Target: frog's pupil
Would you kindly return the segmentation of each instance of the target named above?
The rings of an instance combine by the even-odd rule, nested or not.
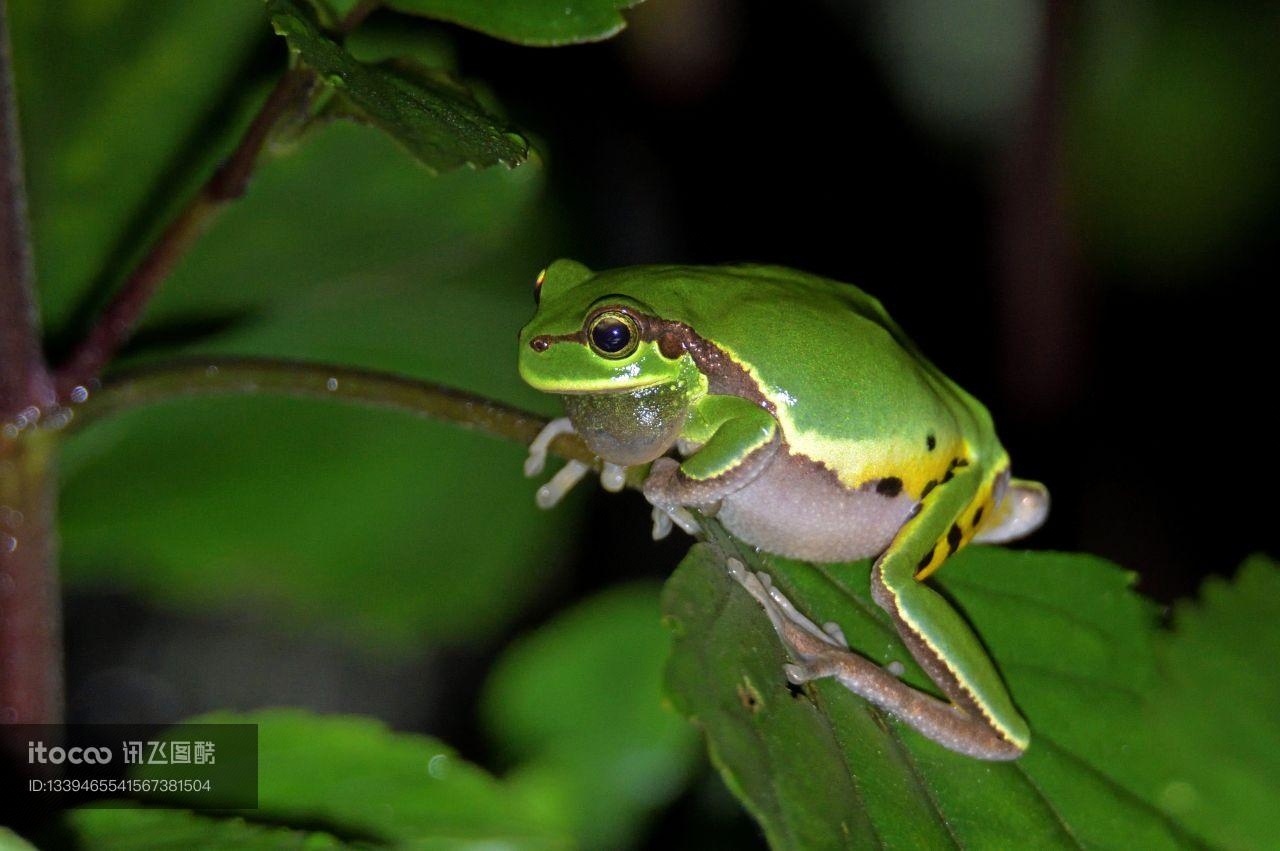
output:
[[[630,343],[631,332],[625,323],[611,319],[607,319],[596,324],[592,330],[592,339],[596,347],[600,350],[607,353],[615,353],[624,349]]]

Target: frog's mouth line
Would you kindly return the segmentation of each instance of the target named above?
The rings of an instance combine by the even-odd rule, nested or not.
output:
[[[559,395],[573,396],[596,395],[616,395],[625,394],[671,382],[673,379],[665,378],[653,379],[655,380],[640,381],[622,386],[615,385],[593,389],[575,390],[533,386],[537,389]]]

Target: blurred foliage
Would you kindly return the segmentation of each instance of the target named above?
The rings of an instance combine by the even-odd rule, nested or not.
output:
[[[723,560],[731,556],[774,577],[775,584],[818,623],[838,622],[854,649],[879,663],[904,662],[904,679],[920,689],[934,690],[869,594],[868,563],[822,566],[762,557],[722,536],[696,547],[668,584],[663,603],[677,638],[667,686],[682,711],[704,729],[715,762],[730,786],[760,821],[774,849],[823,847],[842,836],[841,847],[1002,847],[1015,835],[1021,847],[1198,847],[1203,841],[1230,848],[1267,848],[1275,834],[1271,803],[1280,785],[1276,715],[1280,710],[1280,687],[1257,678],[1279,639],[1245,645],[1243,624],[1271,623],[1280,602],[1280,570],[1262,561],[1246,565],[1235,585],[1210,586],[1203,607],[1180,614],[1177,632],[1159,631],[1156,606],[1130,591],[1133,575],[1095,557],[971,547],[957,556],[936,583],[975,623],[1032,726],[1032,746],[1016,763],[984,763],[945,750],[828,679],[791,691],[782,672],[786,655],[758,604],[727,575]],[[1227,728],[1213,726],[1223,717],[1225,694],[1233,708]]]
[[[1066,137],[1075,219],[1095,258],[1161,278],[1221,259],[1224,252],[1252,235],[1261,208],[1280,184],[1280,163],[1274,153],[1280,146],[1280,41],[1276,37],[1276,10],[1272,4],[1248,3],[1143,2],[1123,4],[1095,2],[1082,3],[1069,78]]]
[[[17,835],[3,827],[0,827],[0,851],[34,851],[35,847],[27,842]]]
[[[1043,6],[1033,0],[984,0],[957,4],[948,0],[884,0],[872,6],[875,20],[868,26],[859,22],[858,32],[871,36],[871,48],[880,61],[884,75],[914,119],[933,130],[965,140],[989,143],[1006,138],[1031,93]],[[835,0],[830,3],[840,14],[866,16],[866,10]]]
[[[85,851],[96,849],[224,848],[379,847],[426,849],[501,847],[516,849],[569,848],[569,840],[553,819],[525,791],[500,782],[459,758],[454,751],[431,738],[393,733],[374,720],[352,717],[324,717],[293,710],[270,710],[248,715],[215,714],[196,719],[208,723],[253,723],[259,727],[259,804],[247,823],[240,816],[141,809],[78,809],[68,814],[62,826]]]
[[[55,337],[66,334],[73,311],[94,284],[121,274],[140,247],[212,167],[246,119],[250,100],[262,91],[260,81],[241,72],[251,64],[257,46],[270,37],[259,0],[190,3],[177,0],[141,3],[124,0],[86,0],[70,3],[12,3],[8,8],[21,113],[41,304],[45,325]]]
[[[492,672],[481,707],[487,731],[506,757],[519,765],[509,780],[551,788],[562,817],[584,848],[619,848],[633,846],[645,819],[685,789],[699,750],[693,729],[659,703],[663,669],[672,643],[659,618],[659,588],[655,583],[612,588],[556,616],[552,621],[508,649]]]
[[[520,451],[473,435],[392,415],[283,400],[215,400],[141,410],[79,436],[65,448],[62,508],[65,574],[72,583],[126,588],[185,607],[251,607],[354,637],[372,647],[408,651],[419,638],[481,634],[505,621],[549,574],[570,512],[538,513],[520,470]],[[510,369],[509,335],[491,336],[491,329],[520,327],[530,311],[529,281],[547,259],[540,173],[527,168],[432,177],[375,130],[341,123],[322,127],[287,156],[265,162],[247,197],[234,205],[178,268],[148,312],[139,358],[184,342],[186,351],[308,357],[438,379],[544,411],[550,402],[525,388]],[[217,4],[222,21],[175,13],[152,9],[134,51],[114,51],[112,73],[84,79],[50,66],[28,74],[41,98],[25,98],[31,170],[38,261],[51,314],[64,314],[117,241],[155,230],[123,234],[119,221],[164,210],[138,187],[164,192],[165,150],[131,149],[138,134],[113,111],[91,110],[73,129],[63,111],[77,109],[86,93],[61,88],[79,85],[137,115],[171,148],[202,127],[201,116],[216,112],[220,86],[186,68],[203,55],[240,57],[223,42],[252,43],[252,35],[227,36],[243,16],[269,34],[259,2]],[[93,53],[104,33],[140,26],[124,3],[118,10],[100,9],[97,29],[82,28],[83,16],[19,18],[14,26],[19,55]],[[58,169],[86,139],[105,156],[91,186]],[[176,93],[173,78],[186,80],[191,89]],[[157,56],[175,64],[160,74]]]
[[[433,740],[389,733],[371,719],[317,716],[277,709],[245,716],[215,714],[196,721],[259,724],[259,807],[248,825],[238,817],[176,812],[82,809],[70,815],[64,825],[84,848],[243,847],[295,847],[303,840],[318,847],[394,844],[398,847],[472,847],[500,841],[513,848],[561,847],[616,848],[632,846],[646,819],[686,787],[699,751],[694,731],[659,704],[662,674],[671,639],[660,623],[657,585],[632,585],[611,589],[563,613],[512,646],[494,668],[482,703],[488,732],[514,766],[503,782],[494,781]]]

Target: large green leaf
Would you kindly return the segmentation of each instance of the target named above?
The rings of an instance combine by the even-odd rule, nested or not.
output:
[[[444,72],[404,61],[369,65],[357,60],[335,42],[323,34],[306,12],[292,0],[267,0],[273,26],[303,63],[316,70],[357,117],[367,120],[403,144],[420,162],[439,173],[463,166],[484,167],[502,163],[513,167],[526,159],[528,143],[488,112],[467,89]]]
[[[271,710],[244,716],[221,714],[202,717],[201,722],[259,724],[259,807],[247,817],[270,828],[247,824],[238,817],[143,810],[77,810],[68,815],[67,826],[85,851],[101,848],[287,848],[336,846],[336,836],[352,847],[390,846],[419,849],[489,848],[536,849],[567,847],[569,842],[553,818],[542,812],[535,799],[496,780],[463,760],[447,746],[427,737],[392,733],[375,720],[355,717],[322,717],[291,710]]]
[[[520,472],[521,448],[478,435],[401,416],[309,402],[257,398],[190,401],[138,410],[77,435],[64,452],[63,532],[66,576],[75,584],[116,585],[191,609],[246,609],[351,635],[370,645],[406,650],[420,637],[476,635],[507,619],[554,569],[572,507],[540,513]],[[514,333],[532,311],[531,280],[547,257],[539,171],[526,169],[430,176],[372,128],[339,122],[323,129],[291,156],[267,162],[248,194],[199,243],[154,302],[144,334],[155,335],[204,316],[247,315],[251,320],[185,351],[287,356],[367,366],[449,383],[547,412],[555,403],[523,386],[514,371]]]
[[[1033,746],[1015,763],[983,763],[947,751],[873,708],[831,680],[790,691],[781,670],[786,657],[759,605],[724,572],[727,554],[770,574],[780,589],[818,622],[839,622],[853,647],[875,661],[905,663],[907,681],[934,692],[868,594],[868,564],[819,566],[761,557],[723,537],[697,546],[669,582],[663,603],[677,636],[667,687],[680,709],[704,730],[714,762],[778,848],[825,847],[1194,847],[1205,839],[1238,848],[1266,848],[1270,815],[1262,801],[1277,795],[1276,761],[1280,746],[1272,719],[1280,708],[1274,684],[1248,684],[1266,671],[1265,658],[1236,644],[1232,677],[1211,668],[1225,652],[1224,639],[1205,627],[1186,639],[1158,634],[1155,607],[1130,591],[1131,575],[1092,557],[973,548],[958,555],[937,582],[978,627],[1033,729]],[[1267,595],[1233,632],[1242,636],[1261,627],[1277,605],[1275,570],[1269,568]],[[1156,663],[1162,653],[1200,658],[1193,677],[1174,683]],[[1215,737],[1208,726],[1217,715],[1206,700],[1240,706],[1236,719]],[[1202,737],[1186,757],[1172,755],[1187,734]]]
[[[553,789],[565,820],[583,846],[591,848],[620,848],[632,844],[645,818],[677,795],[688,781],[698,751],[693,731],[661,703],[662,672],[672,642],[660,623],[658,586],[645,584],[613,588],[565,612],[512,646],[499,661],[487,686],[482,706],[489,735],[518,767],[511,778]]]
[[[482,0],[388,0],[386,5],[399,11],[451,22],[508,41],[531,46],[555,46],[603,40],[614,36],[627,25],[621,12],[639,4],[643,0]],[[354,6],[355,0],[339,0],[333,6],[343,12]]]
[[[1280,681],[1271,672],[1280,650],[1280,572],[1273,561],[1257,556],[1244,564],[1232,582],[1216,578],[1206,581],[1197,600],[1181,602],[1175,608],[1170,630],[1156,634],[1155,659],[1161,686],[1149,693],[1143,722],[1150,735],[1138,738],[1112,770],[1129,786],[1216,845],[1234,849],[1260,849],[1276,847],[1276,801],[1280,799]]]

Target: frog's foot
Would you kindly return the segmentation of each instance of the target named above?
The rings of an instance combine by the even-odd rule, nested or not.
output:
[[[545,468],[549,447],[554,440],[562,435],[576,433],[571,421],[568,417],[561,417],[552,420],[547,423],[529,444],[528,453],[523,469],[526,477],[533,477],[539,475]]]
[[[833,623],[821,628],[797,609],[785,595],[773,585],[771,577],[763,572],[751,573],[741,561],[730,557],[727,561],[728,572],[737,581],[761,604],[779,636],[787,647],[803,658],[822,653],[831,648],[847,651],[848,647],[838,626]]]
[[[868,677],[877,678],[900,675],[902,670],[885,669],[851,651],[839,626],[833,622],[819,626],[796,608],[792,602],[774,585],[770,576],[764,572],[750,573],[740,560],[729,558],[727,562],[728,572],[760,603],[783,644],[798,661],[784,666],[784,672],[791,683],[796,685],[831,676],[851,688],[851,681],[857,681],[859,687],[850,689],[862,694],[862,684]]]
[[[548,422],[530,444],[523,469],[526,476],[531,477],[541,474],[545,467],[550,445],[561,435],[577,433],[568,417],[561,417]],[[551,480],[537,490],[536,501],[538,506],[545,509],[553,507],[590,471],[591,466],[581,461],[570,460]],[[600,472],[601,486],[612,493],[620,491],[626,486],[626,468],[606,461]]]
[[[665,539],[675,524],[692,537],[701,535],[701,526],[688,509],[672,501],[668,495],[671,489],[671,483],[679,469],[679,462],[669,457],[661,457],[653,462],[643,486],[644,495],[653,507],[653,540]]]
[[[678,526],[689,535],[695,537],[701,534],[701,526],[689,510],[678,506],[670,507],[654,505],[652,512],[652,540],[662,540],[670,534],[674,526]]]

